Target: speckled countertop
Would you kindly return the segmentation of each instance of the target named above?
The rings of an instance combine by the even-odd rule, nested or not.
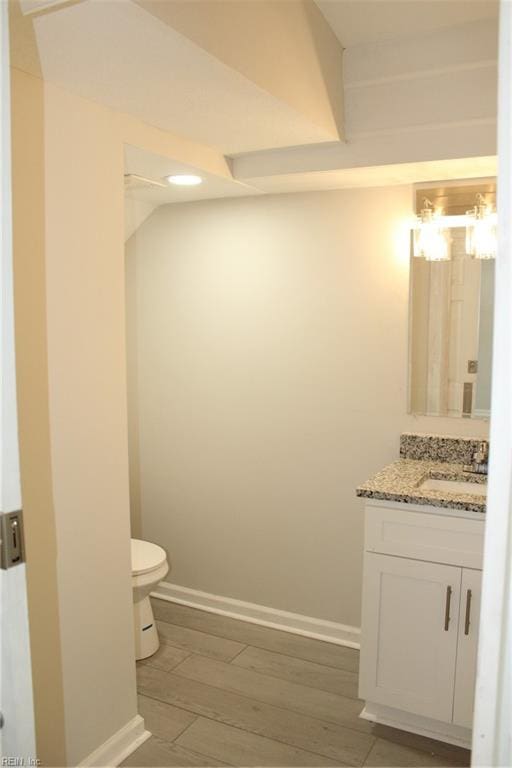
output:
[[[426,459],[412,459],[402,458],[387,466],[366,482],[357,488],[357,496],[406,503],[459,509],[483,513],[486,509],[486,500],[484,496],[445,490],[428,490],[419,488],[426,479],[437,479],[461,481],[478,484],[486,483],[487,476],[464,472],[462,464]]]

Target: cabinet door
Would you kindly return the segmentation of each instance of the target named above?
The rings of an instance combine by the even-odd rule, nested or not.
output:
[[[454,724],[469,728],[472,728],[477,656],[482,572],[478,570],[462,569],[461,602],[455,685],[454,710],[453,720]]]
[[[365,559],[360,684],[360,698],[446,722],[452,722],[461,578],[462,568],[366,552]]]

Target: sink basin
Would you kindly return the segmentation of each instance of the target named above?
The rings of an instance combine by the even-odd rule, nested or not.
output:
[[[445,491],[451,493],[458,493],[476,495],[485,497],[487,493],[487,483],[475,483],[463,481],[457,481],[445,479],[435,479],[429,478],[420,485],[420,490],[426,490]]]

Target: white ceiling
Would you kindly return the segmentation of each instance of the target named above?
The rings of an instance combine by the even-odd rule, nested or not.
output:
[[[203,184],[192,187],[179,187],[171,185],[164,187],[144,187],[126,192],[126,198],[149,204],[144,210],[153,209],[163,204],[185,202],[208,199],[254,195],[269,193],[282,193],[302,191],[319,191],[333,189],[380,186],[387,186],[456,179],[492,177],[496,175],[496,157],[470,158],[396,164],[295,173],[268,174],[251,178],[244,183],[233,179],[222,178],[204,173],[201,169],[144,151],[137,147],[125,146],[125,172],[161,182],[167,175],[183,173],[194,173],[203,177]]]
[[[258,190],[250,184],[235,180],[206,173],[200,168],[185,164],[172,159],[150,153],[137,147],[125,146],[125,174],[135,174],[153,180],[160,181],[164,180],[166,176],[180,174],[193,174],[198,175],[204,180],[200,185],[187,187],[167,184],[163,187],[151,186],[127,192],[127,196],[159,205],[170,203],[227,197],[234,197],[258,194]]]
[[[285,193],[307,191],[319,191],[348,188],[369,187],[377,187],[412,184],[427,182],[437,182],[455,179],[467,179],[495,177],[497,172],[497,158],[493,156],[488,157],[406,163],[330,170],[326,171],[313,171],[282,174],[251,178],[251,182],[261,193]]]
[[[364,43],[414,35],[489,18],[496,18],[498,14],[498,0],[314,0],[342,44],[345,48]]]
[[[214,147],[227,155],[265,148],[322,142],[333,138],[302,115],[215,58],[167,25],[128,0],[86,0],[34,18],[41,72],[44,78],[86,98],[122,112],[129,113],[154,126]],[[31,64],[20,61],[20,69],[28,68]]]
[[[314,151],[327,146],[325,136],[305,118],[168,26],[129,0],[73,0],[70,4],[34,18],[42,77],[88,99],[140,118],[145,122],[211,146],[228,155],[247,154],[269,148],[286,157],[285,147]],[[375,156],[358,159],[357,168],[339,164],[321,172],[318,165],[291,173],[284,163],[279,173],[264,170],[257,156],[255,172],[241,181],[212,175],[170,159],[155,156],[134,147],[126,148],[126,172],[156,179],[172,174],[196,172],[205,179],[199,187],[149,187],[126,193],[133,205],[133,225],[161,204],[258,194],[394,184],[495,175],[495,158],[413,163],[378,165]],[[497,15],[497,0],[315,0],[345,48],[373,40],[414,36],[423,31],[432,31]],[[15,49],[15,65],[29,71],[36,63],[24,54],[24,40]],[[356,144],[333,143],[346,152],[358,150]],[[413,152],[409,159],[421,157]]]

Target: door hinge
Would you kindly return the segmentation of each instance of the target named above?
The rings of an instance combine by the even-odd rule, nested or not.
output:
[[[21,510],[7,513],[0,513],[0,568],[5,570],[25,562],[23,526],[23,515]]]

